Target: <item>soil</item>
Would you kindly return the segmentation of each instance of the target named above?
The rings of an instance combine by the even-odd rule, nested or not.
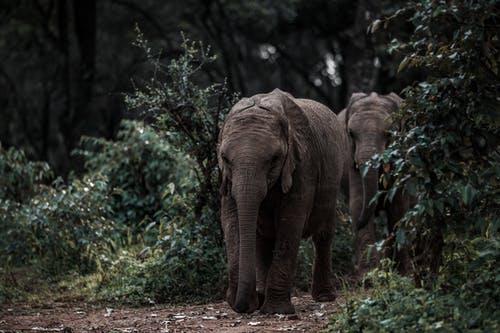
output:
[[[178,333],[185,332],[234,332],[239,333],[262,332],[317,332],[326,327],[331,316],[336,312],[340,298],[333,302],[317,303],[307,294],[291,298],[296,308],[296,315],[264,315],[257,313],[246,315],[237,314],[224,302],[199,305],[160,307],[156,306],[137,308],[119,308],[83,303],[53,303],[44,306],[28,304],[5,305],[0,308],[0,333],[9,332],[61,332],[65,333],[82,332],[111,332],[115,333],[150,332]]]

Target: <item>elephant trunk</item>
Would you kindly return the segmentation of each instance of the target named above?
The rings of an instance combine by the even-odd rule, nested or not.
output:
[[[365,176],[366,177],[362,177],[363,197],[363,202],[362,209],[357,222],[356,226],[358,230],[362,229],[366,226],[373,215],[376,207],[376,203],[370,203],[370,202],[376,193],[378,189],[378,171],[372,167]]]
[[[239,247],[238,270],[238,283],[234,309],[240,313],[250,313],[256,310],[258,303],[256,293],[256,234],[258,213],[260,204],[264,197],[266,192],[256,181],[255,173],[247,169],[243,177],[237,177],[242,181],[237,181],[234,185],[235,200],[237,205],[239,225]]]

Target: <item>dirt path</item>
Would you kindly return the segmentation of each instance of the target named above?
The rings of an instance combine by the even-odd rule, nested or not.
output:
[[[292,299],[297,311],[296,315],[262,315],[257,313],[250,315],[241,315],[234,312],[224,303],[215,303],[193,306],[126,308],[109,308],[81,303],[56,303],[49,306],[39,307],[23,304],[12,306],[5,306],[0,309],[0,333],[9,332],[111,332],[115,333],[148,332],[180,333],[185,332],[235,332],[239,333],[262,332],[317,332],[327,325],[329,317],[336,311],[339,300],[328,303],[315,303],[308,294]]]

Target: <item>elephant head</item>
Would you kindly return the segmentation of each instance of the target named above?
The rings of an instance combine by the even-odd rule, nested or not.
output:
[[[361,166],[369,160],[372,156],[385,150],[389,142],[390,136],[389,129],[398,129],[399,125],[394,123],[391,118],[391,114],[398,110],[403,100],[393,92],[387,95],[356,93],[352,95],[346,110],[345,126],[349,134],[352,150],[352,154],[355,170],[361,174]],[[371,168],[362,179],[362,207],[358,219],[354,218],[357,229],[364,228],[375,211],[376,205],[370,202],[378,189],[378,170]]]
[[[293,173],[301,155],[303,148],[297,139],[307,131],[308,121],[302,110],[294,101],[292,96],[277,89],[268,94],[262,94],[243,99],[234,106],[228,115],[220,133],[217,151],[219,167],[222,174],[221,195],[234,199],[237,210],[239,250],[239,258],[234,261],[238,263],[238,279],[236,296],[232,308],[238,312],[254,312],[255,306],[252,302],[256,292],[256,238],[257,222],[260,205],[271,189],[285,193],[289,192],[293,185]]]

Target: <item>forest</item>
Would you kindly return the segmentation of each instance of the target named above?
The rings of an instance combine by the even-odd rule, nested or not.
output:
[[[500,115],[499,54],[500,8],[498,0],[380,0],[187,0],[183,1],[121,0],[22,0],[0,2],[0,332],[203,332],[500,332]],[[397,96],[397,109],[390,118],[398,126],[386,131],[385,148],[354,167],[364,180],[375,170],[378,189],[365,200],[368,207],[396,205],[401,193],[412,198],[411,205],[393,222],[388,208],[368,221],[373,234],[362,254],[358,248],[357,210],[352,208],[353,194],[339,194],[331,259],[336,300],[320,303],[311,298],[315,249],[311,240],[301,240],[291,292],[297,314],[236,314],[226,301],[229,267],[221,215],[221,162],[217,147],[227,114],[240,99],[277,89],[324,104],[336,114],[355,105],[359,93]],[[358,266],[365,258],[372,263],[364,270]],[[406,256],[404,270],[398,260],[403,250]]]

